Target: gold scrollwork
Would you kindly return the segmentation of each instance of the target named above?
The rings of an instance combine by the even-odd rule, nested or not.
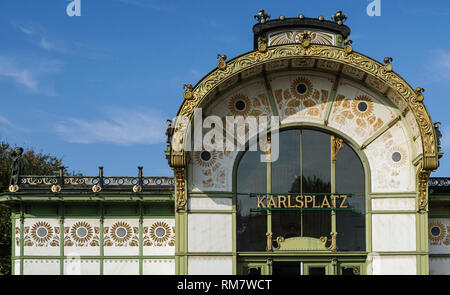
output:
[[[427,197],[427,193],[428,181],[430,175],[430,171],[426,170],[423,170],[418,173],[418,188],[419,192],[418,205],[419,212],[426,212],[428,203]]]
[[[435,170],[438,166],[438,156],[433,124],[426,108],[420,101],[421,96],[414,91],[405,80],[394,72],[387,71],[384,65],[368,57],[353,51],[349,55],[349,47],[343,48],[318,44],[311,44],[307,49],[298,44],[285,44],[287,45],[269,47],[266,52],[262,54],[256,50],[238,57],[226,63],[226,67],[212,72],[201,80],[193,89],[195,99],[189,100],[185,100],[179,110],[178,115],[183,117],[192,118],[195,109],[200,106],[209,93],[230,77],[247,69],[276,60],[281,60],[300,57],[335,61],[360,70],[380,80],[387,85],[407,103],[413,114],[419,127],[422,139],[423,147],[423,169],[428,170]],[[183,128],[180,132],[184,133],[189,131]],[[174,134],[174,138],[179,138],[179,134]],[[347,45],[351,42],[347,41]]]
[[[51,190],[53,193],[59,193],[61,190],[61,186],[59,185],[52,185]]]
[[[17,185],[10,185],[8,189],[11,193],[15,193],[15,192],[19,191],[19,186]]]
[[[417,87],[416,90],[416,100],[419,102],[423,102],[424,98],[423,92],[425,92],[425,89],[423,88]]]
[[[140,193],[142,190],[142,186],[140,185],[134,185],[132,189],[134,193]]]
[[[334,164],[336,161],[338,152],[342,149],[343,145],[343,139],[340,138],[333,135],[332,137],[331,135],[331,159]]]
[[[185,169],[183,168],[177,168],[176,170],[175,168],[176,189],[176,210],[178,211],[182,210],[186,210],[186,203],[187,205],[185,190]]]
[[[193,99],[193,94],[192,90],[193,88],[192,84],[184,84],[183,87],[183,89],[186,89],[184,93],[184,99],[191,100],[189,99]]]
[[[346,53],[347,54],[351,54],[353,51],[353,47],[349,44],[351,44],[354,42],[350,39],[346,39],[344,42],[345,47],[344,48],[344,49]]]
[[[92,191],[95,193],[99,193],[102,189],[103,188],[99,185],[96,185],[92,186]]]
[[[337,237],[338,233],[336,232],[331,232],[330,234],[331,238],[331,242],[330,246],[327,247],[330,251],[335,252],[337,251]],[[327,237],[322,236],[321,238],[320,236],[320,240],[324,245],[324,247],[329,240]]]
[[[262,53],[266,52],[267,50],[267,40],[268,42],[267,38],[263,37],[259,37],[258,40],[258,51]]]

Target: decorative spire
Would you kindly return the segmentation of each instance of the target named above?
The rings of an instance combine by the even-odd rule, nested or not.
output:
[[[340,25],[344,23],[347,18],[347,16],[340,10],[339,10],[330,18],[332,19],[337,23]]]
[[[269,20],[271,16],[267,13],[263,10],[265,9],[260,9],[257,15],[254,16],[255,20],[256,18],[259,23],[265,23],[268,18]]]

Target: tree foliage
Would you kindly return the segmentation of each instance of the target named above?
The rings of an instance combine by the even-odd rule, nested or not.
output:
[[[32,149],[25,149],[23,156],[25,160],[24,174],[29,175],[54,175],[58,174],[59,169],[62,165],[62,159],[40,152],[36,152]],[[9,208],[4,207],[0,207],[0,274],[10,274],[11,266],[11,213]],[[5,142],[0,142],[0,193],[6,192],[9,186],[11,174],[11,154],[14,149],[14,147]]]

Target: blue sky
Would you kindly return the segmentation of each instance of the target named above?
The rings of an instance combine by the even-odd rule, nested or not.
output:
[[[325,1],[194,1],[112,0],[81,0],[81,17],[69,17],[66,13],[67,0],[0,0],[0,139],[18,145],[62,157],[66,166],[85,175],[96,175],[99,164],[105,166],[105,175],[136,175],[138,165],[144,166],[144,175],[172,175],[164,156],[166,119],[175,116],[182,101],[183,83],[194,84],[217,65],[216,53],[224,53],[230,58],[252,50],[252,27],[255,23],[253,17],[261,7],[269,12],[273,18],[282,15],[293,17],[301,13],[310,17],[324,16],[328,19],[337,10],[342,9],[349,17],[346,23],[352,29],[353,49],[381,61],[386,56],[393,56],[394,70],[405,78],[413,87],[420,86],[425,88],[425,103],[434,121],[442,122],[444,156],[441,160],[441,166],[434,176],[450,176],[450,97],[448,90],[450,80],[450,1],[381,0],[381,16],[371,18],[365,13],[369,0]]]

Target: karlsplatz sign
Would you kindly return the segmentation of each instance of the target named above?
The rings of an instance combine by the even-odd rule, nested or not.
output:
[[[257,209],[261,210],[280,209],[350,209],[347,202],[348,194],[251,194],[251,196],[257,197]]]

